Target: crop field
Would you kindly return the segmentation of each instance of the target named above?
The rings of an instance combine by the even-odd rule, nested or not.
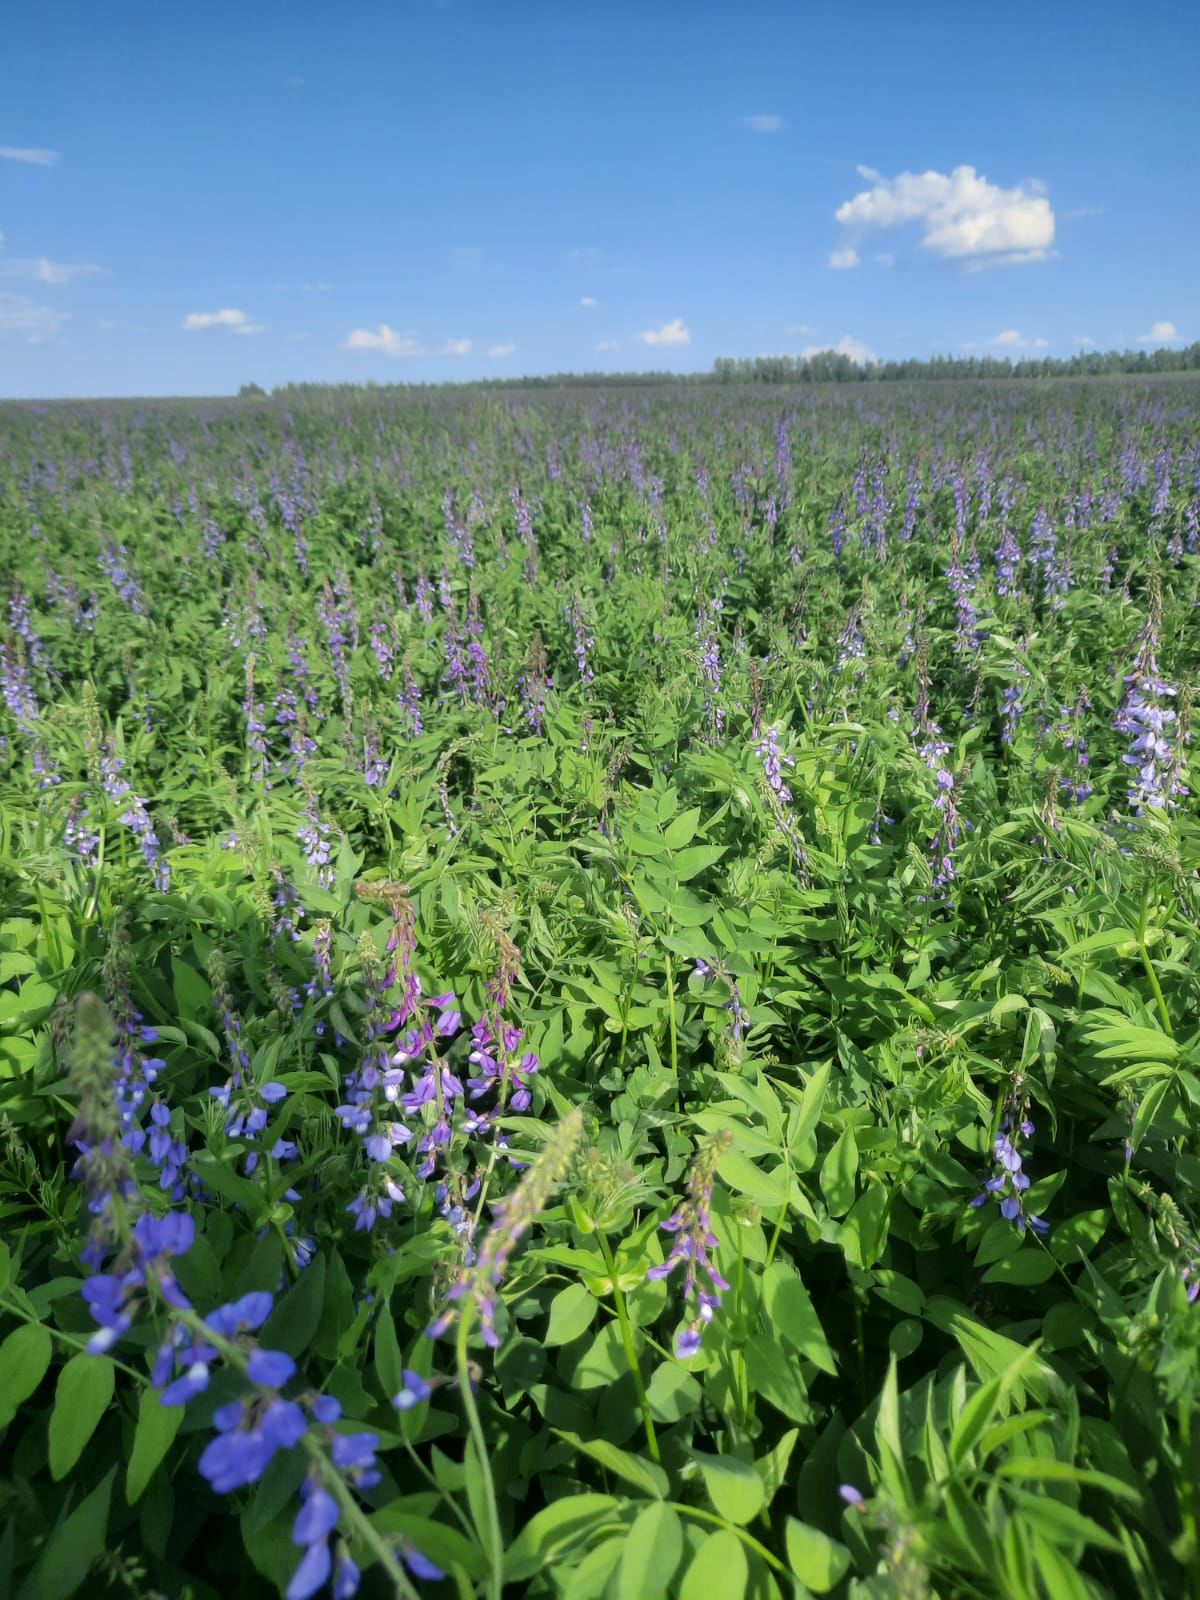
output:
[[[1200,1597],[1200,817],[1188,769],[1200,684],[1200,383],[1126,378],[1094,382],[311,389],[234,400],[35,404],[0,408],[0,802],[0,1597],[435,1596],[546,1600]]]

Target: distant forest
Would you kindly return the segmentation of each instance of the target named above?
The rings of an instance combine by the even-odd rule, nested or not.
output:
[[[679,373],[664,371],[566,373],[472,380],[465,386],[509,389],[575,386],[631,386],[733,384],[790,385],[841,383],[916,382],[932,380],[1051,379],[1200,372],[1200,344],[1200,340],[1185,347],[1130,351],[1082,351],[1069,358],[1040,357],[1015,360],[991,355],[941,356],[861,363],[830,349],[803,356],[760,356],[752,358],[719,358],[710,371]],[[275,387],[274,393],[283,394],[332,389],[362,389],[362,384],[292,383]],[[245,398],[266,394],[257,384],[244,384],[240,394]],[[365,388],[428,387],[424,385],[382,385],[371,382]]]

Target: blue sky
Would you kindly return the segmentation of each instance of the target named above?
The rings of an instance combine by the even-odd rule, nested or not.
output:
[[[64,2],[6,14],[0,83],[0,396],[223,393],[248,380],[429,381],[561,370],[706,369],[716,356],[793,352],[826,345],[889,356],[965,350],[1069,354],[1087,340],[1102,348],[1200,338],[1200,125],[1191,106],[1200,27],[1195,0],[979,4],[613,3],[583,6],[530,0],[423,0],[88,5]]]

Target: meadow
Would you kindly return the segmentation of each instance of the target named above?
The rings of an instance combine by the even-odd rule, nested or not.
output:
[[[0,407],[0,569],[5,577],[0,752],[0,1594],[27,1600],[425,1595],[548,1600],[1200,1597],[1200,1025],[1200,818],[1187,771],[1200,669],[1200,385],[1191,377],[1070,382],[298,391],[268,397]]]

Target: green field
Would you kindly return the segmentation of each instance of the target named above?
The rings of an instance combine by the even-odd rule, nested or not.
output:
[[[527,1596],[578,1600],[1200,1596],[1200,1139],[1200,817],[1187,770],[1200,668],[1200,384],[1185,376],[1095,382],[317,390],[256,399],[0,407],[0,568],[6,576],[0,780],[0,1597]]]

